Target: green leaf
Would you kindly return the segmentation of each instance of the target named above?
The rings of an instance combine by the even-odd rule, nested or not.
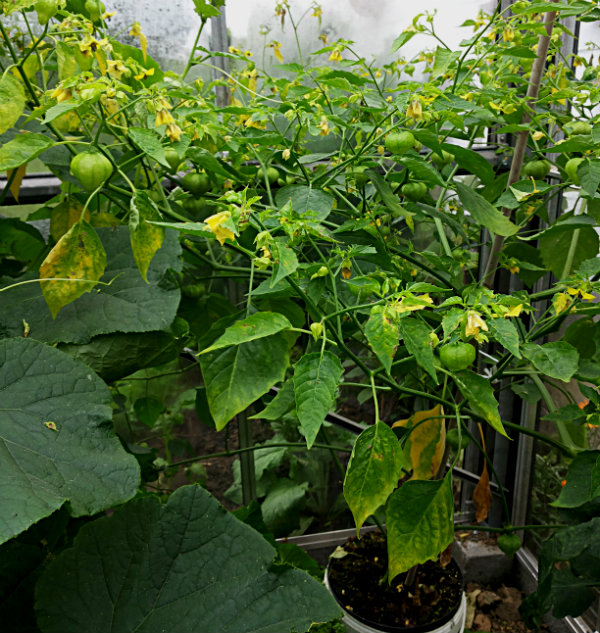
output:
[[[87,292],[91,291],[103,274],[106,264],[106,254],[103,246],[94,228],[83,219],[71,226],[68,232],[63,235],[40,266],[40,283],[44,297],[54,319],[62,308]]]
[[[398,215],[403,216],[406,220],[409,227],[415,226],[412,218],[414,214],[407,211],[402,205],[397,195],[394,194],[389,184],[385,181],[381,175],[374,170],[367,170],[366,174],[376,189],[383,202],[387,208],[395,217]]]
[[[58,66],[59,80],[62,81],[71,77],[77,74],[78,70],[76,59],[72,48],[67,44],[61,40],[56,42],[56,53]]]
[[[324,221],[333,209],[334,198],[329,194],[319,189],[315,189],[311,186],[303,185],[288,185],[278,190],[275,197],[277,205],[281,208],[290,200],[294,212],[301,215],[310,214],[314,216],[318,221]]]
[[[65,551],[47,567],[37,586],[36,603],[40,627],[44,633],[64,633],[134,631],[145,633],[176,630],[180,633],[196,633],[201,630],[213,633],[279,633],[292,630],[306,631],[314,621],[326,621],[339,615],[339,609],[328,592],[320,583],[301,571],[271,565],[276,551],[260,534],[225,511],[209,493],[198,486],[185,486],[174,492],[165,505],[153,497],[142,498],[130,503],[110,517],[103,517],[82,527],[72,548]]]
[[[181,269],[180,249],[176,232],[168,231],[163,246],[154,258],[148,270],[148,283],[144,282],[139,273],[131,252],[129,230],[125,225],[112,229],[102,228],[96,229],[107,254],[107,265],[101,281],[110,285],[99,285],[93,290],[63,308],[54,321],[41,293],[39,282],[27,283],[1,293],[0,308],[0,336],[22,336],[24,320],[30,325],[30,337],[50,343],[62,342],[77,343],[88,343],[93,336],[117,332],[146,332],[167,330],[174,319],[180,299],[180,289],[172,279],[169,269],[176,271]],[[29,273],[17,279],[7,278],[0,280],[0,286],[8,286],[21,281],[36,280],[37,274]]]
[[[540,345],[532,343],[526,343],[520,346],[523,356],[532,362],[535,368],[543,374],[567,383],[578,369],[579,359],[579,355],[576,349],[571,345],[564,341],[559,341]]]
[[[495,398],[493,390],[488,380],[479,375],[469,371],[463,371],[458,373],[453,377],[463,396],[468,402],[473,411],[485,419],[493,428],[504,436],[508,437],[501,421],[498,409],[498,403]]]
[[[9,73],[1,75],[0,82],[0,134],[4,134],[9,129],[14,126],[23,112],[26,103],[24,90],[21,82]]]
[[[163,411],[166,406],[160,401],[150,397],[143,397],[136,400],[134,404],[134,411],[139,420],[148,427],[152,427]]]
[[[290,329],[292,325],[286,317],[278,313],[268,312],[258,312],[236,322],[225,330],[225,333],[221,336],[209,347],[201,351],[199,355],[208,353],[226,347],[238,345],[254,340],[270,336],[284,330]]]
[[[229,178],[233,175],[225,168],[221,162],[205,149],[200,147],[190,146],[185,153],[185,157],[190,158],[193,163],[204,168],[207,172],[211,172],[222,176],[225,178]]]
[[[46,124],[51,122],[67,113],[75,110],[83,104],[81,102],[75,99],[71,99],[69,100],[58,103],[47,110],[43,122]]]
[[[471,188],[457,182],[455,186],[461,202],[465,209],[474,218],[476,222],[484,226],[494,233],[501,236],[509,236],[514,234],[518,231],[518,227],[514,224],[484,198]]]
[[[145,192],[137,191],[130,201],[129,231],[132,251],[139,271],[144,281],[148,283],[147,274],[151,261],[162,246],[165,235],[165,228],[149,222],[160,217],[153,203]]]
[[[391,53],[393,53],[400,48],[416,35],[416,31],[410,30],[404,30],[394,41],[392,45]]]
[[[274,260],[273,269],[273,275],[270,281],[270,287],[273,288],[277,283],[297,270],[299,263],[295,252],[286,242],[286,238],[276,238],[272,245],[272,252]]]
[[[428,163],[425,159],[418,157],[403,156],[398,158],[399,162],[402,164],[412,172],[416,178],[422,180],[430,185],[444,185],[444,181],[437,170]]]
[[[284,334],[280,333],[265,338],[261,338],[230,347],[218,349],[203,355],[199,359],[206,388],[210,411],[215,421],[217,430],[221,430],[238,413],[244,410],[273,386],[284,379],[289,360],[288,344]]]
[[[494,180],[495,174],[494,170],[490,163],[479,153],[463,147],[447,143],[442,144],[444,150],[454,155],[458,165],[478,177],[483,184],[489,184]]]
[[[382,506],[396,487],[401,474],[403,459],[402,451],[395,433],[384,422],[378,422],[374,425],[364,430],[355,441],[351,456],[347,468],[343,486],[344,497],[353,515],[357,530],[357,535],[365,520]]]
[[[275,396],[263,410],[250,417],[250,419],[279,420],[295,406],[295,396],[293,382],[289,380],[284,383]]]
[[[550,505],[561,508],[576,508],[593,501],[600,501],[600,451],[595,451],[584,451],[578,454],[570,465],[568,471],[565,485],[562,489],[556,501]]]
[[[219,10],[213,6],[209,1],[205,0],[193,0],[194,4],[194,11],[200,16],[202,20],[205,20],[212,17],[217,17],[221,14]]]
[[[394,317],[394,311],[387,306],[377,305],[372,308],[369,318],[365,326],[365,335],[378,358],[389,374],[391,370],[393,358],[397,348],[400,335],[398,325]]]
[[[262,514],[267,528],[277,536],[284,536],[298,527],[300,509],[304,506],[309,485],[306,481],[299,483],[284,477],[278,479],[269,487],[265,498],[261,505]]]
[[[327,414],[334,405],[336,392],[340,380],[343,374],[343,369],[339,358],[329,351],[325,351],[322,355],[318,353],[305,354],[296,364],[293,378],[296,402],[296,410],[301,425],[300,430],[306,439],[308,449],[312,446]]]
[[[562,230],[556,230],[541,237],[539,241],[539,249],[544,264],[558,279],[562,279],[563,274],[570,250],[572,240],[575,239],[573,233],[569,234]],[[583,226],[578,229],[576,247],[574,251],[570,269],[567,273],[577,269],[583,261],[598,256],[600,242],[596,230],[590,226]]]
[[[113,59],[121,58],[124,62],[131,58],[140,66],[145,69],[154,69],[154,73],[148,76],[140,82],[146,87],[160,81],[164,78],[164,74],[159,63],[149,55],[144,56],[141,50],[135,47],[114,40],[110,43],[113,49]]]
[[[61,344],[58,348],[70,356],[83,362],[94,370],[104,381],[111,382],[129,375],[141,369],[161,365],[178,357],[184,345],[184,340],[175,339],[171,333],[163,331],[154,331],[139,333],[116,333],[97,336],[88,343],[82,344]]]
[[[582,163],[584,164],[579,165],[577,172],[581,185],[581,186],[586,193],[593,198],[595,195],[597,190],[600,185],[600,160],[596,159],[588,159]]]
[[[390,496],[386,513],[386,519],[390,581],[399,574],[418,564],[434,559],[447,547],[451,544],[454,538],[452,485],[450,472],[441,480],[428,481],[420,480],[407,481]]]
[[[155,130],[151,129],[135,127],[128,128],[128,133],[136,146],[145,154],[152,158],[164,167],[171,168],[165,157],[164,149],[161,144],[160,138],[158,134]]]
[[[521,354],[519,348],[520,341],[517,329],[513,322],[505,318],[497,318],[495,319],[489,319],[487,322],[490,328],[490,332],[494,337],[503,347],[517,358],[521,359]]]
[[[12,140],[0,147],[0,171],[6,171],[10,169],[15,169],[31,161],[47,150],[55,145],[54,141],[44,135],[32,133],[19,134]]]
[[[434,61],[432,71],[432,76],[436,77],[442,75],[447,71],[451,64],[455,62],[460,56],[460,52],[456,51],[452,51],[449,49],[438,46],[435,53]]]
[[[434,356],[430,336],[432,331],[424,322],[417,318],[410,317],[406,317],[399,320],[398,323],[400,334],[409,353],[414,356],[417,362],[433,379],[436,385],[438,383],[434,362]]]
[[[139,480],[139,471],[136,460],[124,451],[111,426],[111,396],[107,387],[88,367],[53,348],[31,339],[0,339],[0,390],[2,394],[0,413],[0,496],[3,501],[3,511],[0,523],[0,544],[67,504],[72,517],[91,515],[129,499],[135,494]]]

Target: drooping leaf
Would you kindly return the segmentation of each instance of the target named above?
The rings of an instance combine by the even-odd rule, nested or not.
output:
[[[411,479],[431,479],[437,474],[441,466],[445,448],[445,422],[441,405],[437,405],[429,410],[417,411],[407,420],[402,420],[394,423],[393,428],[398,426],[410,430],[404,445],[404,452],[407,470],[413,470]]]
[[[82,216],[83,206],[75,197],[67,197],[52,209],[50,221],[50,233],[55,241],[57,241],[70,230],[73,225],[77,223]],[[90,221],[90,215],[87,209],[84,215],[84,220],[89,223]]]
[[[476,522],[480,523],[486,519],[488,515],[492,500],[490,485],[489,475],[487,467],[487,463],[484,463],[482,473],[473,493],[473,503],[476,513]]]
[[[55,145],[54,141],[44,135],[33,133],[19,134],[13,139],[0,147],[0,172],[18,168],[20,166],[30,162],[44,152]]]
[[[12,127],[17,121],[23,112],[25,105],[25,95],[22,83],[9,73],[5,73],[0,78],[0,134],[2,134]]]
[[[457,182],[455,186],[461,202],[465,209],[474,218],[476,222],[482,225],[494,233],[501,236],[509,236],[514,234],[518,231],[518,227],[505,217],[498,209],[493,206],[482,196],[471,188]]]
[[[566,382],[568,382],[578,369],[579,359],[579,355],[576,349],[571,345],[565,341],[558,341],[540,345],[529,343],[524,344],[520,347],[524,357],[531,361],[536,369],[548,376]]]
[[[305,436],[308,448],[312,446],[327,414],[334,405],[336,391],[343,373],[343,369],[339,358],[329,351],[325,351],[322,355],[318,353],[305,354],[296,364],[293,378],[296,402],[296,411],[301,424],[300,431]]]
[[[317,220],[321,221],[327,218],[333,207],[334,198],[329,194],[320,189],[316,189],[311,186],[303,185],[288,185],[278,190],[276,196],[276,203],[281,208],[290,200],[294,212],[302,215],[309,214],[313,215]]]
[[[140,276],[131,251],[128,227],[122,226],[113,229],[102,228],[97,231],[107,254],[107,265],[101,281],[110,285],[99,285],[90,293],[85,294],[71,304],[64,306],[54,321],[41,293],[39,282],[27,283],[3,292],[0,304],[0,336],[19,336],[23,334],[23,320],[29,324],[31,337],[50,343],[62,342],[87,343],[94,336],[116,332],[145,332],[167,330],[173,321],[180,299],[180,291],[176,283],[172,281],[168,270],[180,270],[182,265],[180,256],[181,250],[175,232],[168,231],[163,246],[154,258],[148,270],[148,285]],[[29,273],[17,279],[2,279],[0,286],[8,286],[16,282],[35,280],[38,275]]]
[[[388,373],[390,373],[393,359],[395,353],[399,342],[399,329],[392,309],[386,306],[380,305],[372,307],[369,318],[365,326],[365,335],[374,352]]]
[[[380,506],[384,505],[390,495],[397,486],[403,464],[402,451],[395,433],[384,422],[379,422],[364,430],[355,441],[351,456],[347,468],[343,488],[344,496],[353,515],[358,533],[364,522],[369,516],[375,513]]]
[[[223,335],[218,338],[214,343],[207,348],[201,351],[200,355],[208,353],[223,348],[242,344],[254,340],[270,336],[277,333],[291,328],[292,326],[288,319],[281,314],[272,312],[257,312],[237,321],[231,326],[226,329]]]
[[[518,332],[513,322],[508,319],[502,318],[498,318],[494,319],[489,319],[487,323],[494,338],[512,354],[517,358],[521,358],[521,354],[519,348],[520,341]]]
[[[226,348],[221,348],[203,355],[199,359],[206,388],[210,411],[215,421],[217,430],[221,430],[237,414],[245,409],[277,383],[283,381],[289,361],[288,343],[283,332],[265,338],[261,338]]]
[[[416,565],[436,558],[454,539],[453,504],[451,474],[449,473],[441,480],[426,481],[422,480],[413,480],[406,482],[389,497],[386,515],[389,567],[389,580]]]
[[[106,255],[103,245],[94,228],[82,218],[70,228],[68,232],[63,235],[48,255],[40,267],[40,283],[43,295],[54,319],[62,308],[93,288],[103,275],[106,264]]]
[[[275,396],[263,410],[250,417],[251,419],[278,420],[295,406],[295,399],[294,388],[292,380],[289,380],[284,383]]]
[[[455,381],[465,399],[466,398],[474,412],[483,417],[493,428],[504,436],[508,437],[501,421],[498,408],[498,403],[495,398],[492,387],[486,379],[470,371],[465,370],[456,374]]]
[[[0,339],[0,389],[2,396],[0,415],[0,495],[3,500],[3,512],[0,521],[0,543],[14,536],[67,503],[72,516],[90,515],[129,499],[135,494],[139,479],[139,470],[136,460],[125,452],[111,428],[111,396],[107,387],[86,365],[53,348],[31,339]]]
[[[180,633],[195,633],[200,630],[218,633],[279,633],[292,630],[307,630],[313,621],[326,621],[338,615],[339,609],[325,588],[305,573],[292,569],[271,567],[276,551],[260,534],[225,511],[208,492],[197,486],[185,486],[174,492],[164,506],[155,498],[146,497],[130,503],[110,517],[103,517],[82,527],[73,547],[61,554],[46,570],[37,586],[36,603],[40,628],[45,633],[79,633],[92,630],[98,633],[114,633],[118,630],[142,633],[176,630]]]
[[[417,362],[433,379],[436,385],[438,383],[434,362],[434,356],[430,338],[431,330],[426,324],[417,318],[407,317],[398,320],[398,325],[401,337],[409,353],[415,356]]]
[[[165,229],[149,222],[160,217],[146,193],[142,191],[137,191],[130,201],[129,231],[132,251],[139,271],[144,281],[148,282],[147,276],[148,268],[152,260],[162,245],[165,237]]]

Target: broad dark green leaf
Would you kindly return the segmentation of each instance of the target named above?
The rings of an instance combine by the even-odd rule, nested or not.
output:
[[[30,326],[30,337],[47,342],[88,343],[94,336],[116,332],[145,332],[167,330],[173,321],[180,299],[179,287],[170,280],[168,269],[180,270],[182,265],[180,257],[181,250],[175,232],[167,232],[163,246],[152,260],[148,270],[148,283],[144,282],[139,273],[131,251],[128,227],[122,226],[115,229],[97,229],[107,255],[107,263],[104,274],[100,281],[111,285],[98,284],[93,290],[63,308],[54,321],[41,294],[39,283],[34,281],[3,292],[0,304],[0,336],[23,336],[23,320]],[[0,286],[4,287],[20,281],[35,280],[37,275],[29,273],[17,279],[1,279]]]
[[[551,505],[561,508],[576,508],[600,498],[600,451],[585,451],[578,454],[569,466],[565,485],[562,489],[558,498]]]
[[[391,370],[392,363],[399,341],[400,334],[393,310],[387,306],[377,305],[372,308],[369,318],[365,326],[365,335],[373,350],[384,367],[389,374]]]
[[[218,349],[203,355],[199,359],[206,388],[209,407],[218,431],[223,429],[234,416],[245,409],[277,383],[283,381],[289,361],[288,343],[283,332],[230,347]]]
[[[334,199],[331,195],[321,190],[305,185],[288,185],[278,190],[276,194],[276,203],[281,208],[290,200],[294,212],[302,215],[309,214],[315,217],[319,221],[325,220],[332,210]]]
[[[294,530],[298,528],[300,511],[306,502],[306,495],[310,484],[306,481],[300,482],[284,477],[278,479],[268,487],[266,496],[261,505],[262,514],[267,527],[276,537],[285,536]]]
[[[584,226],[579,228],[576,235],[573,230],[569,232],[561,230],[552,231],[542,237],[539,242],[540,253],[545,266],[559,279],[563,279],[563,273],[569,274],[577,269],[583,261],[598,256],[600,242],[596,230],[590,226]],[[565,267],[568,260],[572,242],[575,238],[576,241],[570,268],[565,272]]]
[[[438,382],[437,375],[435,370],[433,349],[431,343],[430,335],[432,331],[424,322],[417,318],[409,317],[404,317],[398,321],[400,335],[409,353],[414,356],[417,362],[433,379],[436,385]]]
[[[213,344],[199,353],[202,355],[223,348],[242,344],[254,340],[270,336],[277,333],[291,328],[292,326],[288,319],[284,316],[278,313],[270,312],[257,312],[237,321],[231,326],[226,329],[223,335],[218,338]]]
[[[588,159],[580,165],[577,171],[581,186],[586,193],[592,197],[594,197],[598,188],[600,185],[600,160],[596,159]]]
[[[339,615],[339,609],[325,588],[305,573],[285,567],[275,569],[271,566],[276,551],[261,535],[226,512],[207,491],[198,486],[186,486],[177,490],[163,506],[157,498],[143,498],[130,503],[110,517],[103,517],[82,527],[73,547],[60,555],[46,570],[37,586],[36,603],[40,628],[45,633],[79,633],[90,630],[99,633],[177,631],[181,633],[279,633],[292,630],[306,631],[314,621],[326,621]]]
[[[482,225],[495,234],[502,236],[509,236],[514,234],[518,231],[518,227],[508,220],[498,209],[493,206],[483,197],[471,188],[457,182],[455,186],[461,202],[467,212],[474,218],[476,222]]]
[[[325,351],[322,355],[318,353],[305,354],[296,364],[293,378],[296,402],[296,410],[301,425],[300,430],[306,439],[308,448],[312,446],[323,423],[327,414],[333,408],[337,388],[343,373],[343,369],[339,358],[329,351]]]
[[[479,153],[463,147],[447,143],[442,144],[444,150],[454,155],[458,165],[464,169],[477,176],[483,184],[488,184],[494,180],[495,174],[494,169],[486,158]]]
[[[513,322],[506,318],[497,318],[495,319],[488,319],[487,322],[491,333],[498,342],[507,350],[517,358],[521,358],[521,354],[519,350],[519,345],[520,341],[517,329]]]
[[[521,349],[523,356],[532,362],[535,368],[545,375],[560,380],[564,382],[568,382],[577,370],[579,361],[579,355],[576,349],[571,345],[563,340],[542,345],[538,345],[533,343],[528,343],[521,345]]]
[[[125,452],[111,428],[111,396],[107,387],[86,365],[53,348],[34,340],[20,338],[0,340],[0,389],[2,396],[0,407],[0,496],[3,501],[3,512],[0,521],[0,543],[14,536],[67,503],[72,516],[90,515],[129,499],[135,494],[139,480],[139,470],[136,460]]]
[[[0,78],[0,134],[3,134],[17,122],[23,111],[26,103],[23,83],[9,73],[5,73]]]
[[[18,135],[12,140],[0,147],[0,172],[15,169],[31,161],[36,158],[44,152],[56,144],[53,140],[43,135],[35,133],[24,133]]]
[[[356,439],[347,468],[343,488],[344,496],[353,515],[357,530],[357,535],[365,520],[382,506],[396,487],[400,478],[403,461],[403,455],[401,447],[395,433],[384,422],[378,422],[373,426],[366,429]]]
[[[493,390],[488,380],[479,375],[469,371],[463,371],[455,374],[455,381],[463,396],[466,398],[474,412],[483,417],[493,428],[504,436],[508,437],[505,431],[500,418],[498,407],[498,403],[495,398]]]
[[[416,178],[425,182],[430,185],[438,185],[443,186],[444,181],[437,170],[433,167],[425,159],[418,157],[402,156],[398,158],[399,162],[412,172]]]
[[[386,514],[386,520],[390,579],[416,565],[436,558],[454,540],[452,483],[450,472],[441,480],[426,481],[422,480],[412,480],[404,483],[389,498]]]

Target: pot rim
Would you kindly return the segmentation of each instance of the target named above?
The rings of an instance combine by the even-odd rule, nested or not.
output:
[[[331,562],[331,557],[327,564],[324,576],[324,583],[338,604],[343,610],[344,614],[366,625],[386,633],[429,633],[443,626],[451,620],[459,610],[461,606],[464,593],[464,578],[461,569],[453,557],[451,560],[450,565],[455,567],[459,574],[461,582],[461,590],[456,603],[448,613],[434,621],[424,624],[405,627],[381,624],[356,613],[348,611],[343,603],[338,597],[331,587],[328,576],[329,569]]]

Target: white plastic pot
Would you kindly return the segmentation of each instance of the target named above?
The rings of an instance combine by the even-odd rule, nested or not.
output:
[[[397,627],[391,628],[383,626],[380,628],[376,628],[357,619],[347,611],[337,598],[331,589],[328,580],[327,570],[326,569],[324,580],[325,584],[344,612],[343,621],[347,633],[387,633],[391,631],[410,633],[463,633],[465,628],[466,612],[467,603],[464,591],[458,609],[449,620],[440,625],[432,624],[430,629],[426,626],[410,627]]]

